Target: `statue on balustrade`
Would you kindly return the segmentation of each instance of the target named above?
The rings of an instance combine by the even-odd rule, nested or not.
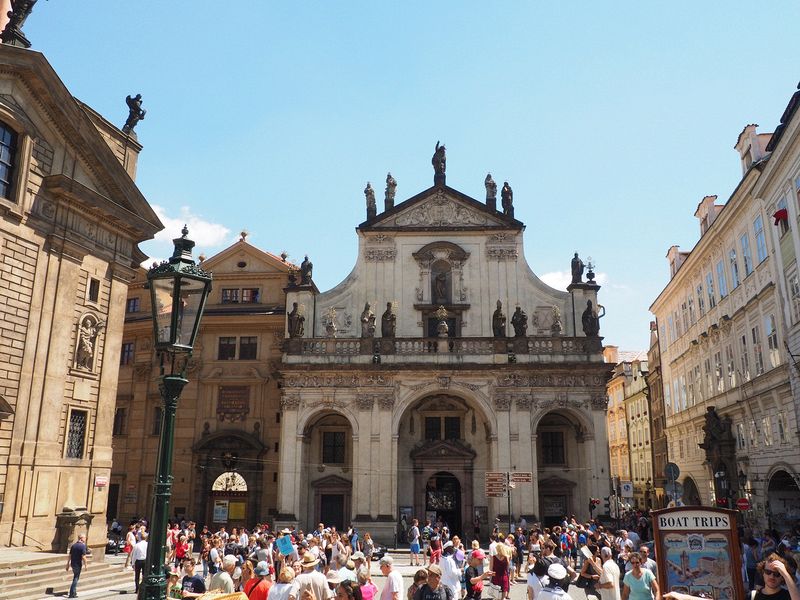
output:
[[[303,312],[298,303],[294,301],[292,311],[287,315],[288,323],[288,332],[290,338],[298,338],[303,337],[304,331],[304,322],[305,318],[302,313]]]
[[[374,313],[371,309],[371,304],[367,302],[361,315],[360,322],[361,320],[361,338],[370,338],[374,337],[376,326],[376,317]]]
[[[381,335],[385,338],[394,338],[396,333],[396,315],[393,309],[392,302],[387,302],[387,307],[382,316],[381,329]]]
[[[517,305],[515,312],[512,316],[511,322],[514,329],[514,333],[515,337],[525,337],[526,335],[528,324],[528,315]]]
[[[493,336],[496,338],[506,338],[506,325],[507,319],[502,309],[502,303],[499,299],[497,302],[497,307],[493,314],[492,319]]]

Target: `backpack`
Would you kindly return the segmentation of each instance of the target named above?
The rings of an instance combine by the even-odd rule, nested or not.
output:
[[[407,542],[412,543],[415,537],[413,531],[413,527],[407,530],[406,535]]]

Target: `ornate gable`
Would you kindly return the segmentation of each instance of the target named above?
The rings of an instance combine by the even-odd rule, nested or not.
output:
[[[362,223],[359,229],[364,230],[376,229],[407,230],[454,230],[495,228],[510,229],[520,229],[524,227],[522,223],[490,208],[480,202],[446,186],[436,186],[427,190],[366,222]]]

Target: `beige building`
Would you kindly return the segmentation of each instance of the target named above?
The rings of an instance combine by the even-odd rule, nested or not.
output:
[[[278,459],[284,443],[279,438],[281,418],[277,374],[285,315],[284,293],[292,263],[248,244],[244,232],[238,242],[202,263],[203,268],[213,274],[213,286],[201,324],[187,376],[189,381],[179,400],[175,432],[174,481],[170,508],[171,517],[186,517],[214,527],[248,525],[270,519],[277,502]],[[153,334],[149,293],[143,288],[147,273],[141,268],[128,291],[119,367],[119,384],[113,430],[114,461],[109,491],[109,514],[125,520],[150,514],[163,404],[158,389],[159,371],[152,352]]]
[[[745,517],[759,526],[768,524],[778,502],[771,502],[770,479],[784,472],[795,490],[779,494],[782,503],[800,500],[793,478],[797,476],[797,420],[790,386],[782,311],[784,303],[779,292],[773,220],[756,191],[764,171],[774,158],[766,152],[770,134],[757,134],[754,126],[746,126],[735,144],[741,159],[743,178],[725,204],[716,203],[716,195],[703,198],[695,213],[700,225],[700,239],[689,253],[672,246],[669,251],[670,281],[650,308],[658,321],[669,458],[680,466],[684,504],[730,505],[736,497],[749,496],[754,508]]]
[[[485,204],[445,185],[443,174],[432,187],[395,206],[392,198],[378,215],[368,194],[368,219],[357,227],[359,247],[355,268],[341,283],[323,294],[301,284],[287,290],[287,340],[281,369],[282,405],[280,466],[277,526],[290,522],[305,527],[321,521],[343,527],[351,523],[382,541],[392,541],[401,518],[442,519],[454,530],[472,535],[476,517],[485,536],[495,515],[508,515],[506,497],[487,496],[486,473],[531,473],[531,483],[518,483],[511,496],[512,514],[551,523],[572,512],[588,517],[588,499],[608,494],[608,450],[605,427],[605,386],[609,368],[603,361],[601,338],[583,333],[582,320],[588,301],[595,305],[599,287],[591,281],[571,284],[566,292],[546,286],[531,270],[523,254],[523,224],[515,218],[507,200],[502,213],[488,183]],[[515,328],[522,320],[518,310],[525,313],[527,326]],[[568,262],[572,248],[563,249]],[[590,332],[594,317],[589,309]]]
[[[0,294],[0,544],[63,550],[78,530],[89,531],[89,546],[105,548],[107,506],[112,455],[111,436],[127,286],[143,256],[136,244],[152,237],[163,226],[133,182],[139,145],[134,134],[127,135],[70,94],[44,57],[36,52],[0,44]]]

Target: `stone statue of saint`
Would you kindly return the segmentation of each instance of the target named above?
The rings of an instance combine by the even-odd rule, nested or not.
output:
[[[374,337],[376,326],[376,317],[374,313],[371,309],[371,304],[367,302],[362,313],[360,318],[361,324],[361,338],[370,338]]]
[[[141,94],[137,94],[135,97],[127,96],[126,99],[126,103],[129,109],[129,115],[122,129],[123,133],[130,134],[138,123],[141,120],[145,118],[146,111],[142,109],[142,99]]]
[[[6,44],[29,48],[31,44],[24,35],[21,30],[26,20],[32,11],[37,0],[12,0],[10,4],[11,9],[6,15],[9,19],[5,27],[0,35],[0,40]]]
[[[600,305],[597,307],[603,311],[600,313],[594,308],[591,300],[587,300],[587,307],[582,315],[582,324],[583,330],[587,337],[594,337],[599,336],[600,320],[605,314],[605,309]]]
[[[436,175],[440,175],[445,174],[446,168],[446,149],[444,145],[440,145],[440,141],[437,141],[434,154],[432,158],[432,164]]]
[[[325,327],[327,337],[335,338],[338,330],[337,321],[337,313],[335,307],[330,307],[325,313],[322,320]]]
[[[374,189],[372,187],[370,182],[368,182],[364,190],[366,201],[367,216],[367,220],[370,220],[376,217],[377,213],[377,208]]]
[[[301,285],[310,285],[312,281],[313,263],[309,260],[308,255],[305,255],[304,260],[300,266],[301,281]]]
[[[561,319],[561,314],[559,308],[553,304],[552,309],[552,318],[551,333],[554,335],[558,335],[562,333],[563,327]]]
[[[582,279],[584,270],[584,265],[583,261],[579,257],[578,252],[575,252],[572,260],[571,261],[572,284],[582,283]]]
[[[502,303],[499,299],[497,302],[497,307],[492,316],[492,322],[493,336],[496,338],[506,338],[506,325],[507,319],[502,310]]]
[[[511,319],[512,326],[514,330],[515,337],[525,337],[526,335],[528,324],[528,316],[518,305]]]
[[[396,316],[393,310],[392,302],[387,302],[387,307],[382,316],[381,329],[381,335],[385,338],[394,338],[396,333]]]
[[[298,338],[303,337],[304,331],[304,322],[305,318],[301,311],[297,302],[294,301],[292,311],[287,315],[288,323],[288,332],[290,338]]]
[[[447,277],[446,273],[441,272],[436,274],[434,281],[434,303],[444,303],[448,302],[447,291]]]
[[[508,182],[504,182],[504,185],[501,191],[501,199],[503,211],[504,214],[514,219],[513,195],[513,191],[509,185]]]
[[[391,172],[387,173],[385,193],[385,206],[384,211],[388,210],[394,207],[395,196],[397,184],[396,180],[392,177]]]
[[[96,339],[99,333],[104,327],[104,323],[95,319],[94,317],[87,315],[79,325],[78,332],[78,343],[75,361],[76,367],[87,370],[92,371],[96,349]]]
[[[485,181],[486,195],[486,203],[489,208],[496,210],[497,188],[497,184],[493,179],[490,173],[486,177]]]

